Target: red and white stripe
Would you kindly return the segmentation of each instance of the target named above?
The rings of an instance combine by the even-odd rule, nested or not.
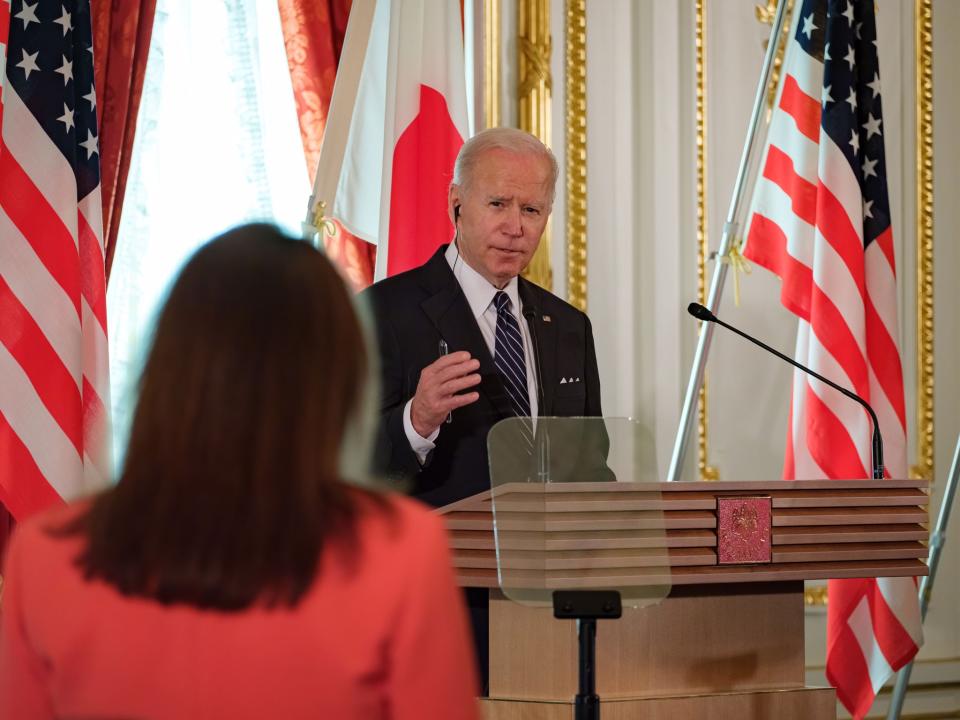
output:
[[[102,214],[99,187],[79,201],[72,168],[16,94],[7,88],[0,118],[0,326],[0,472],[0,500],[18,521],[47,506],[102,488],[111,476],[108,415],[109,391]]]
[[[858,180],[844,154],[820,127],[823,64],[790,42],[756,186],[744,254],[781,277],[781,303],[800,318],[795,359],[868,399],[877,412],[884,441],[886,473],[893,477],[906,477],[906,417],[898,338],[896,274],[892,235],[889,229],[863,252],[864,210]],[[845,707],[856,717],[864,717],[876,693],[893,672],[912,658],[923,641],[915,578],[830,581],[827,674]],[[794,379],[783,477],[849,479],[871,476],[871,422],[860,406],[798,370]],[[796,35],[797,12],[790,38]]]

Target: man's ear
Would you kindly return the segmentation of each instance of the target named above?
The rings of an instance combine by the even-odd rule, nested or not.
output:
[[[451,184],[448,194],[448,204],[450,216],[455,226],[459,218],[462,199],[459,186]]]

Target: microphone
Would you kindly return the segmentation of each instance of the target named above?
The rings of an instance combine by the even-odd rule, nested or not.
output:
[[[542,415],[544,411],[544,400],[541,365],[539,347],[536,329],[536,317],[538,310],[533,307],[524,307],[522,314],[527,321],[531,336],[534,354],[534,362],[536,367],[537,381],[538,414]]]
[[[728,329],[806,373],[812,376],[863,406],[870,416],[873,424],[872,451],[872,471],[874,479],[884,479],[883,448],[878,419],[873,409],[864,399],[798,362],[757,339],[719,319],[706,307],[698,303],[692,302],[687,307],[688,313],[698,319],[705,322],[713,322]]]

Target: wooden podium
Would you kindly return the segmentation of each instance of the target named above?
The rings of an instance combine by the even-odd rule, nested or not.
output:
[[[779,481],[733,482],[508,484],[439,509],[448,523],[460,585],[490,588],[490,696],[481,702],[487,720],[568,720],[577,688],[577,647],[575,622],[554,619],[551,610],[520,605],[506,598],[499,589],[493,527],[494,494],[501,528],[511,507],[531,521],[546,589],[613,588],[660,584],[673,586],[667,598],[655,606],[635,610],[625,607],[622,619],[599,621],[597,635],[597,686],[604,720],[779,719],[818,720],[837,716],[834,689],[805,687],[803,580],[927,575],[927,483],[923,481]],[[651,568],[648,534],[638,530],[652,513],[660,518],[660,558]]]

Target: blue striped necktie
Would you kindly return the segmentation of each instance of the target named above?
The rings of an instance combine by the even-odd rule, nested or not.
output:
[[[494,297],[494,302],[497,312],[494,361],[510,400],[515,415],[522,417],[530,417],[530,407],[523,340],[519,325],[514,315],[510,312],[511,300],[505,292],[499,290]]]

